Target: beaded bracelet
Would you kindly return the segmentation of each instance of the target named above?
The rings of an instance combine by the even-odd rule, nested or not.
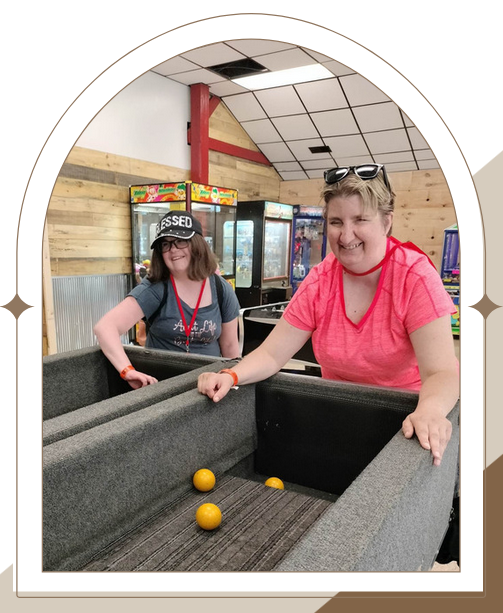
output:
[[[131,370],[135,370],[134,366],[133,366],[130,364],[124,368],[120,373],[120,377],[123,379],[125,379],[127,372]]]
[[[236,373],[232,370],[228,369],[224,369],[220,371],[219,370],[219,374],[225,373],[230,375],[233,379],[233,385],[236,386],[238,385],[238,377]]]

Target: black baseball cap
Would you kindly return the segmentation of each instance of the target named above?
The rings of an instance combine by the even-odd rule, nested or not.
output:
[[[156,236],[151,246],[152,250],[158,240],[164,237],[172,237],[186,239],[191,239],[195,233],[203,235],[201,223],[192,215],[185,211],[170,211],[159,221],[156,227]]]

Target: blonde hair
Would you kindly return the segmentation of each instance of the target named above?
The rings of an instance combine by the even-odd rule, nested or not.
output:
[[[385,185],[381,172],[376,178],[364,180],[359,177],[354,173],[350,173],[342,180],[332,184],[325,184],[321,192],[321,197],[324,203],[323,210],[323,218],[326,219],[328,204],[334,197],[345,198],[357,195],[361,198],[363,204],[364,210],[369,210],[380,215],[383,222],[394,212],[395,193]],[[391,225],[387,235],[391,235]]]

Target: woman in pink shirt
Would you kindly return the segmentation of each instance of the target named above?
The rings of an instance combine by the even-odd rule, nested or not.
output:
[[[283,316],[262,345],[243,359],[232,371],[202,374],[197,388],[216,402],[226,395],[232,385],[257,382],[277,373],[311,336],[314,353],[324,378],[420,391],[417,409],[403,421],[403,434],[409,439],[415,431],[421,445],[432,452],[434,465],[439,465],[451,433],[451,423],[445,418],[458,399],[459,389],[458,363],[455,356],[450,320],[455,308],[436,270],[425,254],[410,243],[401,243],[391,236],[394,205],[394,196],[383,165],[370,164],[361,166],[336,168],[326,171],[323,194],[327,236],[332,252],[309,273],[287,307]]]

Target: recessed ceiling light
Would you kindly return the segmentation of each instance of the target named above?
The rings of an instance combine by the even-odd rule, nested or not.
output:
[[[232,79],[234,83],[251,90],[263,89],[312,81],[330,78],[334,78],[334,75],[326,68],[320,64],[311,65],[254,75],[240,78]]]

